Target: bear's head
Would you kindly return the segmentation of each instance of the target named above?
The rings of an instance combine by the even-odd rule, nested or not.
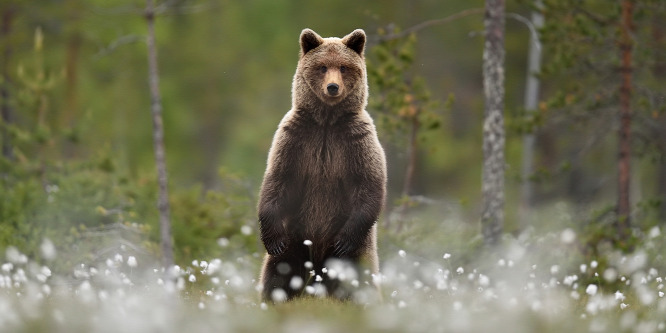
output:
[[[296,107],[303,106],[315,107],[322,102],[327,106],[340,106],[346,109],[364,109],[367,103],[367,78],[364,51],[366,39],[365,31],[359,29],[355,30],[343,38],[323,38],[310,29],[304,29],[300,36],[300,56],[296,74],[294,78],[293,95]],[[321,102],[313,101],[315,98]]]

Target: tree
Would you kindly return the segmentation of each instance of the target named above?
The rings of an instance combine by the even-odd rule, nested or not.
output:
[[[418,155],[421,148],[421,136],[429,132],[440,128],[441,120],[439,115],[434,111],[438,103],[432,100],[430,92],[423,78],[414,73],[413,67],[415,52],[416,37],[415,33],[405,36],[398,32],[397,26],[392,32],[387,29],[380,29],[378,34],[380,42],[371,48],[368,70],[368,77],[372,86],[378,93],[371,95],[370,104],[371,108],[379,112],[378,119],[379,126],[383,129],[384,135],[394,141],[398,146],[405,146],[407,158],[403,179],[403,183],[401,197],[397,206],[386,220],[386,227],[390,226],[395,219],[398,223],[396,229],[398,231],[402,230],[406,209],[414,204],[413,192],[418,161]],[[450,107],[452,100],[451,96],[445,107]],[[394,37],[386,39],[387,34]]]
[[[657,176],[656,174],[657,184],[656,195],[658,199],[659,211],[658,216],[658,220],[666,222],[666,111],[661,114],[653,111],[652,118],[656,119],[656,123],[651,130],[651,137],[658,138],[657,149],[660,153],[657,159]],[[652,71],[654,78],[662,78],[666,77],[666,39],[666,30],[663,24],[666,14],[662,11],[654,16],[652,22],[650,23],[651,27],[652,42],[655,47],[655,58]],[[656,106],[651,106],[651,110],[657,110]]]
[[[497,245],[502,232],[504,219],[504,151],[505,141],[503,111],[504,103],[504,60],[505,4],[504,0],[486,0],[486,9],[484,22],[485,28],[485,41],[483,55],[483,81],[485,104],[483,130],[483,158],[482,181],[482,193],[483,197],[481,222],[485,245]]]
[[[81,11],[81,2],[78,0],[66,0],[65,4],[67,20],[64,26],[66,33],[65,82],[65,103],[59,115],[61,128],[72,128],[78,115],[78,87],[81,48],[83,44],[83,36],[80,29]],[[74,145],[72,144],[76,135],[74,130],[72,130],[67,141],[63,142],[63,148],[65,157],[72,157],[74,154]]]
[[[148,53],[149,77],[149,84],[151,99],[151,110],[153,125],[153,139],[159,190],[158,200],[159,220],[161,240],[161,247],[164,265],[167,269],[173,265],[173,247],[171,235],[170,210],[169,204],[167,182],[168,184],[164,140],[164,133],[162,117],[162,107],[159,86],[159,76],[154,24],[155,18],[155,12],[152,0],[146,0],[145,18],[148,25],[147,45]]]
[[[2,145],[2,157],[10,161],[13,157],[11,138],[9,131],[9,127],[12,122],[13,115],[12,108],[10,101],[10,90],[12,82],[10,76],[10,60],[12,56],[11,34],[12,30],[12,24],[15,14],[15,8],[11,2],[2,7],[2,16],[0,24],[0,41],[2,48],[2,61],[0,64],[0,111],[1,119],[0,126]]]
[[[535,140],[535,135],[531,129],[523,137],[523,150],[521,172],[522,177],[520,205],[520,226],[523,227],[527,226],[531,208],[533,193],[533,183],[530,178],[533,172],[533,167]],[[540,72],[542,47],[537,32],[530,35],[527,75],[524,100],[524,105],[526,112],[535,112],[538,106],[540,80],[537,75]],[[535,0],[535,4],[536,8],[532,10],[531,23],[535,32],[542,28],[544,19],[541,10],[542,5],[541,0]]]
[[[620,96],[620,122],[618,148],[619,152],[618,161],[618,195],[616,228],[619,234],[620,239],[626,240],[629,234],[631,208],[630,193],[630,185],[631,175],[630,171],[631,151],[631,132],[632,110],[631,102],[632,90],[632,47],[633,41],[631,36],[633,29],[633,0],[623,0],[621,6],[621,18],[619,24],[619,29],[621,33],[620,39],[618,45],[620,52],[621,63],[620,68],[621,75]]]
[[[653,36],[653,22],[665,8],[663,1],[647,0],[622,1],[610,4],[604,1],[544,0],[544,10],[549,19],[542,31],[544,45],[547,49],[543,73],[557,88],[542,105],[544,113],[548,112],[548,126],[556,126],[554,133],[568,132],[571,161],[566,162],[570,167],[572,189],[579,190],[585,186],[585,198],[574,198],[578,204],[584,201],[594,203],[594,191],[604,193],[615,192],[615,202],[604,210],[607,224],[595,223],[605,230],[604,237],[624,249],[631,249],[631,228],[640,226],[635,214],[641,209],[652,206],[632,201],[631,191],[646,185],[652,187],[654,183],[632,185],[636,172],[630,168],[633,157],[656,162],[660,158],[649,158],[664,154],[664,145],[659,142],[663,137],[654,134],[659,128],[658,122],[666,107],[659,95],[663,93],[663,85],[651,65],[659,63],[659,56],[664,43]],[[616,166],[612,184],[603,180],[612,176],[604,171],[607,164]],[[595,160],[588,156],[598,155]]]

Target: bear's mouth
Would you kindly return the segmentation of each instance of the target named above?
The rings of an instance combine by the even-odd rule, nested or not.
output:
[[[323,93],[323,98],[320,99],[329,105],[333,105],[337,104],[343,100],[344,98],[343,94],[340,92],[338,92],[334,95],[326,91],[326,92]]]

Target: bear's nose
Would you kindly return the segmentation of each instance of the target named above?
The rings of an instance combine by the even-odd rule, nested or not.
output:
[[[334,83],[331,83],[327,85],[327,90],[329,94],[334,96],[338,94],[339,88],[338,84]]]

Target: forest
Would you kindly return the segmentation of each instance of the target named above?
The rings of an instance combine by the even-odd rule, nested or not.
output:
[[[358,332],[484,332],[488,330],[514,332],[657,332],[666,330],[666,303],[664,299],[666,200],[666,0],[648,0],[322,1],[222,0],[2,0],[0,12],[0,332],[211,331],[252,332],[271,327],[273,331]],[[291,107],[291,86],[298,59],[300,33],[306,27],[324,36],[343,36],[360,27],[368,35],[365,51],[369,89],[368,113],[373,117],[388,163],[388,197],[378,224],[381,302],[350,304],[312,296],[276,306],[260,302],[256,283],[265,249],[260,240],[256,205],[272,138],[282,117]]]

